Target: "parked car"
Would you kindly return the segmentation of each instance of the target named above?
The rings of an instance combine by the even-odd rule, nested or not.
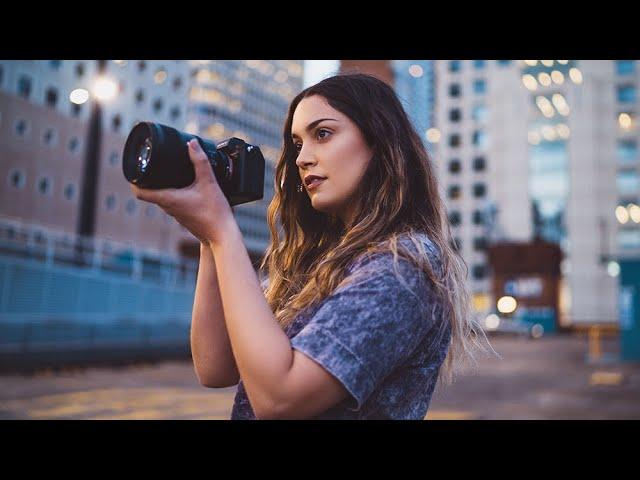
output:
[[[489,333],[505,333],[525,335],[534,338],[538,338],[542,337],[544,333],[544,329],[541,324],[508,317],[496,313],[492,313],[486,316],[482,325],[485,331]]]

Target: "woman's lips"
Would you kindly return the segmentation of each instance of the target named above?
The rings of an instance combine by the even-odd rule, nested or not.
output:
[[[315,178],[307,185],[307,189],[310,190],[311,190],[315,188],[326,179],[322,178]]]

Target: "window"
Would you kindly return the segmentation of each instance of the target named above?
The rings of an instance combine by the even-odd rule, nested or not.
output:
[[[473,170],[477,172],[486,170],[486,162],[484,157],[477,157],[473,159]]]
[[[475,105],[472,110],[472,118],[477,122],[483,122],[486,120],[487,114],[487,109],[485,105],[479,104],[480,105]]]
[[[158,98],[154,100],[153,104],[153,108],[155,113],[159,113],[161,110],[163,106],[163,104],[162,99]]]
[[[47,177],[43,177],[38,180],[37,185],[38,192],[41,194],[46,195],[50,194],[52,190],[52,181]]]
[[[122,120],[120,115],[118,114],[117,114],[113,117],[112,122],[112,128],[114,132],[118,132],[119,131],[122,124]]]
[[[183,82],[181,77],[176,77],[173,81],[173,88],[176,92],[177,91],[182,87]]]
[[[478,251],[482,251],[486,250],[488,245],[487,238],[485,237],[475,237],[473,242],[474,248],[474,250]]]
[[[450,223],[452,226],[456,226],[460,225],[461,221],[461,216],[460,212],[456,211],[454,211],[449,214],[449,219]]]
[[[80,104],[73,104],[72,102],[72,115],[77,118],[78,117],[79,117],[82,111],[82,105]]]
[[[142,60],[140,60],[137,65],[138,67],[138,71],[140,72],[144,72],[142,71],[146,70],[147,65],[146,61]]]
[[[145,96],[144,91],[143,89],[139,89],[136,91],[135,98],[137,104],[141,104],[144,100]]]
[[[461,189],[459,185],[450,185],[448,189],[448,198],[451,199],[459,199],[461,195]]]
[[[454,148],[456,148],[460,146],[461,142],[461,138],[459,134],[451,134],[449,137],[449,145]]]
[[[171,118],[173,121],[177,120],[180,116],[181,112],[179,107],[178,106],[174,106],[171,110],[170,114]]]
[[[111,194],[106,197],[105,201],[105,205],[107,209],[107,210],[112,211],[116,208],[116,199],[115,195]]]
[[[53,108],[56,106],[58,98],[58,93],[57,89],[53,87],[49,87],[46,91],[45,96],[45,102],[48,106]]]
[[[129,199],[126,204],[126,210],[129,215],[134,215],[136,211],[137,207],[136,201],[133,199]]]
[[[57,140],[57,136],[56,132],[53,128],[49,128],[44,132],[43,136],[43,140],[44,144],[49,146],[53,146],[55,145]]]
[[[640,189],[640,177],[637,171],[633,170],[622,170],[617,173],[617,182],[618,192],[623,195],[629,195],[638,193]]]
[[[24,172],[20,170],[15,169],[10,172],[9,177],[9,182],[12,187],[20,189],[24,188],[26,181],[26,177]]]
[[[460,109],[456,108],[449,110],[449,118],[451,122],[459,122],[461,118],[461,113]]]
[[[621,249],[625,249],[640,248],[640,230],[635,229],[629,230],[622,229],[618,231],[618,245]]]
[[[474,93],[479,94],[484,94],[486,91],[486,84],[485,80],[481,79],[473,81],[473,89]]]
[[[461,68],[461,64],[460,60],[451,60],[449,63],[449,71],[452,72],[459,72]]]
[[[75,197],[76,191],[76,187],[73,183],[69,183],[65,186],[64,191],[64,197],[68,200],[73,200]]]
[[[638,152],[637,141],[635,140],[625,140],[617,140],[617,155],[619,163],[627,164],[636,162]]]
[[[24,75],[19,77],[18,84],[18,96],[28,99],[30,96],[32,89],[32,82],[31,78]]]
[[[486,277],[486,266],[482,264],[477,264],[473,266],[472,271],[473,278],[477,280],[480,280]]]
[[[481,210],[474,210],[472,218],[475,225],[483,225],[484,223],[484,218],[483,214]]]
[[[78,78],[80,78],[84,76],[85,72],[85,67],[83,63],[77,63],[75,67],[75,73]]]
[[[497,64],[502,67],[507,66],[511,63],[511,60],[497,60]]]
[[[474,197],[478,198],[483,197],[486,195],[486,185],[482,183],[475,183],[473,186],[473,193]]]
[[[68,148],[71,153],[75,153],[78,151],[80,143],[79,139],[76,137],[74,137],[70,139],[68,146]]]
[[[49,60],[49,65],[51,69],[55,70],[59,70],[62,64],[62,60]]]
[[[636,89],[634,85],[625,85],[617,87],[617,98],[618,102],[623,103],[632,103],[636,101]]]
[[[453,174],[458,174],[461,170],[461,164],[460,160],[456,159],[454,159],[449,162],[449,172]]]
[[[157,213],[157,207],[154,205],[148,205],[145,209],[145,213],[146,217],[151,218],[155,218],[155,217]]]
[[[110,153],[109,160],[110,165],[116,165],[118,164],[119,156],[118,152],[114,152],[116,151]]]
[[[477,130],[473,132],[472,137],[472,141],[473,145],[479,148],[485,148],[487,145],[487,137],[486,132],[485,132],[481,130]]]
[[[20,137],[21,137],[25,136],[29,129],[29,125],[27,121],[23,119],[18,119],[15,124],[15,133]]]
[[[635,60],[617,60],[616,63],[616,73],[619,75],[626,75],[631,74],[635,72]]]
[[[449,85],[449,95],[452,97],[459,97],[461,94],[461,89],[459,84],[455,83]]]

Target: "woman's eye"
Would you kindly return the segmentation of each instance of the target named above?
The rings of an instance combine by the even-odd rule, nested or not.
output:
[[[301,150],[302,146],[302,144],[300,143],[295,143],[294,146],[295,149],[298,153]]]
[[[326,138],[331,132],[325,129],[319,129],[317,133],[318,138]]]

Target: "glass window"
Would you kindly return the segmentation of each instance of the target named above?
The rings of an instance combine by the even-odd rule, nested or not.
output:
[[[475,105],[472,110],[472,117],[475,121],[479,122],[483,122],[486,120],[487,116],[487,109],[485,105],[479,104],[480,105]]]
[[[479,148],[485,148],[487,145],[487,133],[481,130],[477,130],[473,132],[472,139],[472,143]]]
[[[141,104],[144,100],[145,97],[143,89],[138,89],[135,95],[135,99],[137,104]]]
[[[458,174],[461,170],[461,164],[460,160],[456,159],[454,159],[449,162],[449,172],[453,174]]]
[[[145,209],[145,215],[149,218],[155,218],[157,214],[157,209],[155,205],[148,205]]]
[[[632,103],[636,101],[636,89],[634,85],[625,85],[621,86],[618,86],[617,91],[617,96],[618,102],[623,103]]]
[[[449,215],[449,220],[452,226],[456,226],[460,225],[461,221],[461,216],[460,212],[456,211],[452,211]]]
[[[449,63],[449,71],[452,72],[459,72],[461,68],[461,64],[460,60],[451,60]]]
[[[176,92],[177,91],[182,87],[183,82],[181,77],[176,77],[173,81],[173,88]]]
[[[29,126],[27,121],[22,119],[20,119],[16,122],[15,127],[15,131],[17,135],[21,137],[25,135],[27,133],[28,129]]]
[[[109,157],[109,163],[112,165],[117,165],[118,163],[119,157],[119,153],[114,151],[113,153],[112,151]]]
[[[631,230],[623,229],[619,229],[617,236],[618,242],[618,246],[623,249],[640,248],[640,230],[636,229]]]
[[[137,205],[135,200],[133,199],[129,199],[126,204],[126,210],[129,215],[134,215],[136,211]]]
[[[147,65],[146,61],[142,60],[141,59],[138,63],[138,70],[139,72],[143,72],[146,69]]]
[[[76,190],[76,188],[74,184],[70,183],[65,186],[64,193],[64,195],[67,200],[73,200],[75,196]]]
[[[486,84],[485,80],[481,79],[480,79],[473,81],[473,89],[474,93],[479,94],[484,94],[486,91]]]
[[[37,186],[38,192],[42,194],[48,194],[50,193],[52,188],[52,184],[51,180],[47,177],[43,177],[38,181]]]
[[[49,60],[49,66],[54,70],[59,70],[62,64],[62,60]]]
[[[75,117],[79,117],[82,111],[82,106],[83,105],[79,104],[72,103],[72,115]]]
[[[24,98],[29,99],[32,89],[32,79],[22,74],[18,81],[18,95]]]
[[[459,84],[455,83],[449,85],[449,95],[452,97],[459,97],[461,94],[461,88]]]
[[[477,69],[484,69],[486,65],[486,60],[474,60],[473,63],[474,68]]]
[[[635,72],[635,60],[617,60],[616,63],[616,73],[619,75],[624,75],[631,74]]]
[[[449,110],[449,118],[451,122],[456,122],[460,121],[461,117],[461,113],[460,109],[456,108]]]
[[[473,185],[473,193],[474,197],[478,198],[483,197],[486,195],[486,185],[482,183],[477,183]]]
[[[163,104],[163,103],[162,99],[158,98],[154,100],[153,104],[153,108],[156,113],[158,113],[162,110]]]
[[[640,189],[640,177],[636,170],[622,170],[617,172],[617,182],[618,192],[623,195],[628,195],[637,193]]]
[[[473,159],[473,170],[476,171],[484,171],[486,168],[486,161],[484,157],[477,157]]]
[[[448,195],[449,199],[456,199],[460,198],[461,194],[461,189],[459,185],[450,185],[448,189]]]
[[[486,266],[482,264],[475,264],[477,265],[473,265],[472,272],[473,278],[477,280],[480,280],[486,277]]]
[[[449,137],[449,145],[454,148],[456,148],[460,146],[461,142],[461,138],[459,134],[451,134]]]
[[[48,128],[43,135],[43,141],[46,145],[51,146],[55,145],[57,139],[57,135],[55,130],[51,128]]]
[[[53,87],[49,87],[46,91],[45,96],[45,102],[48,106],[52,107],[56,107],[58,97],[58,93],[57,89]]]
[[[116,200],[115,195],[111,194],[106,197],[105,204],[106,208],[111,211],[115,209],[116,205]]]
[[[85,67],[83,63],[77,63],[75,67],[75,72],[76,76],[80,78],[83,76],[84,76],[85,71]]]
[[[24,188],[26,181],[26,177],[23,171],[19,170],[12,170],[9,175],[9,181],[11,186],[17,188]]]
[[[638,152],[637,141],[633,140],[625,139],[627,140],[617,140],[617,155],[619,163],[627,164],[629,163],[633,163],[636,161]]]
[[[170,116],[171,114],[171,119],[175,121],[176,120],[180,117],[181,112],[179,107],[175,106],[171,109]]]
[[[511,63],[511,60],[497,60],[497,64],[502,67],[507,66]]]
[[[483,214],[481,210],[474,210],[472,218],[475,225],[480,225],[484,224],[484,218]]]
[[[77,152],[79,148],[80,142],[78,138],[74,137],[70,139],[68,146],[69,151],[73,153]]]
[[[486,250],[488,245],[487,238],[485,237],[475,237],[473,242],[474,248],[475,250],[480,251]]]
[[[122,120],[120,114],[117,114],[113,117],[112,122],[112,128],[114,132],[118,132],[119,131],[122,124]]]

